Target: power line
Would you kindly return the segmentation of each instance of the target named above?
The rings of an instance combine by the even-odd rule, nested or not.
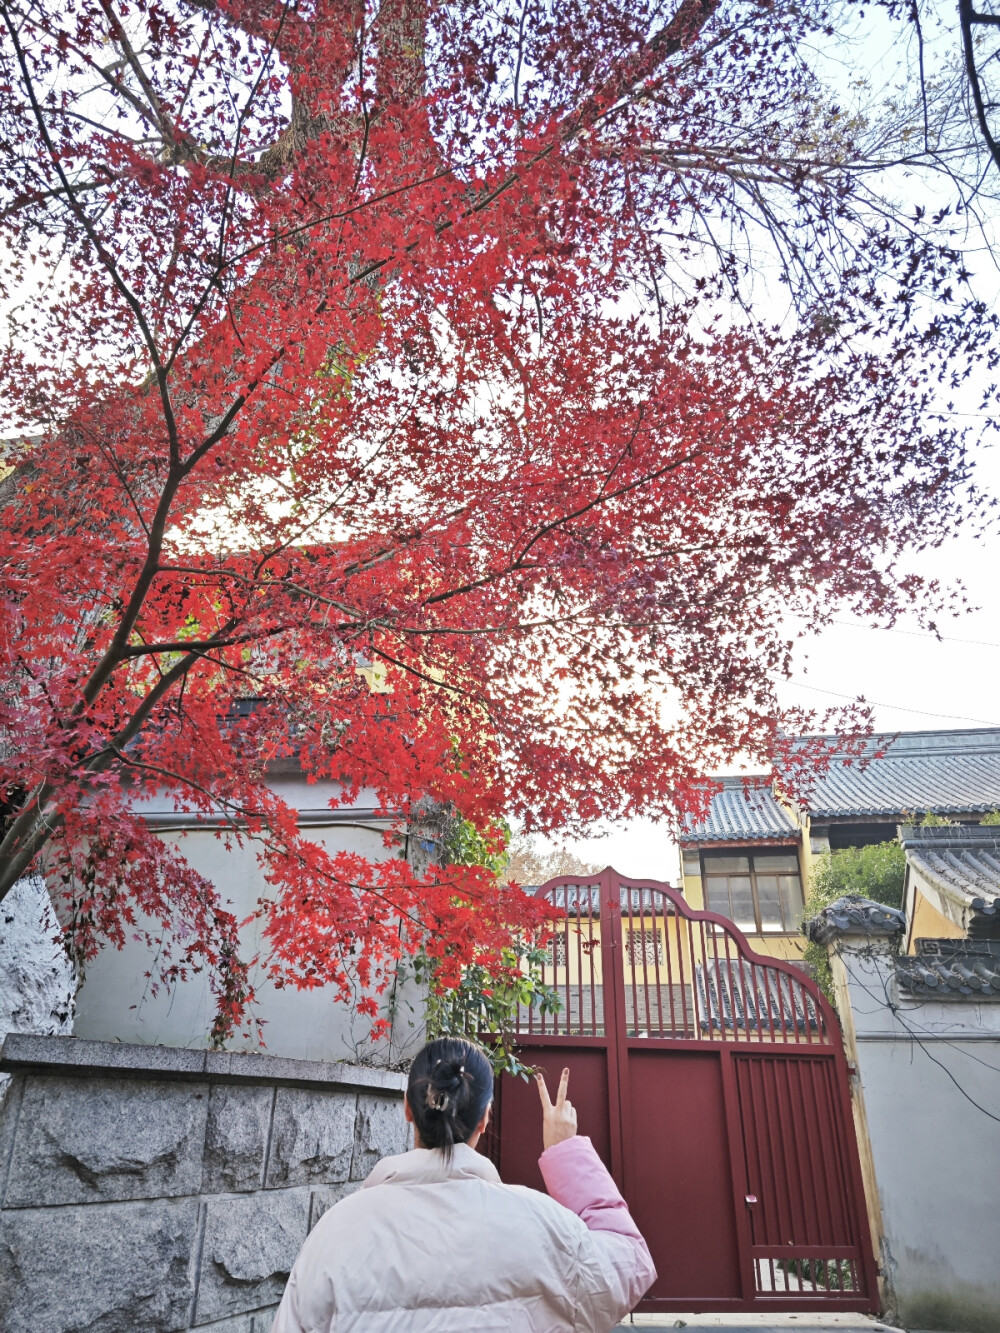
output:
[[[904,1029],[910,1038],[918,1045],[925,1055],[945,1073],[962,1096],[976,1109],[991,1119],[1000,1123],[1000,1117],[976,1101],[943,1062],[935,1057],[903,1016],[899,1006],[890,998],[887,980],[880,967],[875,971],[884,992],[886,1006]],[[856,970],[850,968],[842,948],[838,952],[849,974],[878,1006],[880,1002],[877,994],[864,981]],[[972,1054],[953,1042],[947,1042],[960,1054]],[[995,1072],[1000,1072],[993,1066],[985,1065]],[[987,1064],[983,1060],[978,1063]]]
[[[898,705],[893,705],[869,699],[865,699],[861,701],[875,707],[946,720],[958,720],[972,722],[991,727],[1000,727],[1000,723],[993,721],[961,715],[942,714],[925,710],[920,710]],[[859,696],[830,690],[808,684],[791,678],[790,683],[798,688],[856,702]]]
[[[834,620],[829,623],[846,627],[900,634],[915,637],[920,637],[941,642],[951,642],[996,648],[1000,648],[1000,642],[985,641],[922,631],[918,631],[902,629],[892,626],[867,625],[862,622],[854,622],[838,620]]]
[[[1000,648],[1000,642],[985,641],[924,631],[908,630],[892,626],[873,625],[862,622],[833,619],[825,623],[862,630],[893,633],[913,637],[919,637],[936,641]],[[795,618],[809,620],[806,616],[795,613],[788,613]]]

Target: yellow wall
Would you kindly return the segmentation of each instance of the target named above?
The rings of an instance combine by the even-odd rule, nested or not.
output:
[[[683,890],[686,901],[695,909],[704,910],[703,884],[700,875],[695,876],[685,875],[683,879]]]
[[[910,940],[908,952],[916,953],[916,940],[920,938],[965,938],[966,932],[962,926],[944,916],[920,891],[919,887],[914,885],[914,902],[909,932]]]
[[[663,954],[657,963],[650,961],[644,967],[641,960],[635,969],[635,981],[640,982],[645,978],[652,985],[658,976],[660,984],[690,982],[692,978],[692,960],[695,965],[703,962],[700,931],[696,929],[689,938],[685,917],[667,917],[665,932],[663,918],[658,916],[654,927],[647,916],[647,930],[660,929]],[[566,966],[553,967],[551,961],[545,965],[545,982],[549,985],[574,987],[582,978],[584,988],[590,985],[592,975],[595,986],[603,982],[600,922],[593,922],[593,933],[585,919],[581,930],[570,917],[566,931],[568,974]],[[755,934],[746,936],[753,951],[764,956],[784,960],[799,961],[806,941],[796,936]],[[623,963],[626,986],[633,981],[633,970],[627,945],[627,930],[639,931],[639,916],[629,918],[626,914],[622,919]],[[708,959],[712,959],[717,951],[721,960],[726,954],[721,934],[716,936],[706,932],[705,942]],[[593,939],[595,946],[592,952],[577,947],[578,937],[583,945]],[[729,951],[731,957],[736,958],[736,945],[732,941]]]

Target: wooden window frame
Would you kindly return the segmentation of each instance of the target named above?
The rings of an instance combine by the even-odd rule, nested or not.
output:
[[[748,875],[750,879],[755,922],[754,935],[763,937],[795,938],[798,934],[797,929],[763,929],[757,885],[757,875],[754,863],[755,856],[794,854],[779,847],[770,847],[758,850],[742,847],[712,849],[699,849],[703,902],[707,910],[714,910],[709,906],[708,883],[709,878],[727,878],[739,872],[706,872],[705,857],[744,856],[748,859]],[[804,905],[804,886],[800,858],[795,847],[796,873],[799,882],[800,898]],[[725,912],[726,920],[734,920]]]

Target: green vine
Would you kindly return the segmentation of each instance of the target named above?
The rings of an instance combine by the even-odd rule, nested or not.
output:
[[[434,961],[421,954],[416,959],[417,979],[429,983],[426,1022],[428,1039],[445,1035],[467,1036],[481,1042],[487,1051],[496,1074],[507,1073],[528,1079],[534,1068],[523,1063],[518,1055],[514,1036],[519,1012],[532,1008],[543,1014],[554,1014],[563,1007],[554,988],[540,983],[541,964],[550,960],[548,950],[523,940],[515,948],[505,950],[501,960],[506,974],[500,980],[483,966],[474,964],[463,967],[459,985],[436,991]]]
[[[527,1079],[534,1069],[522,1062],[517,1053],[515,1036],[519,1015],[532,1008],[541,1014],[554,1014],[563,1008],[557,989],[542,982],[542,967],[551,960],[548,948],[539,945],[538,940],[522,934],[502,954],[495,972],[480,963],[463,965],[457,986],[441,987],[437,984],[440,963],[421,951],[415,956],[416,979],[428,986],[426,1025],[428,1039],[446,1035],[466,1036],[482,1042],[498,1075],[504,1072]],[[441,844],[445,864],[481,865],[499,876],[506,869],[510,831],[505,823],[489,835],[481,834],[470,821],[458,817],[450,820]]]
[[[863,847],[836,850],[821,856],[814,872],[803,915],[803,924],[845,894],[855,894],[892,907],[901,907],[906,864],[904,848],[896,839]],[[803,961],[812,973],[826,996],[833,1004],[834,994],[827,946],[809,941],[803,952]]]

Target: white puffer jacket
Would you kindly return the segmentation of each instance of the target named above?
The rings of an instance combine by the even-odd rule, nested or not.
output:
[[[295,1263],[271,1333],[607,1333],[637,1302],[656,1277],[650,1254],[611,1178],[587,1137],[574,1137],[545,1151],[539,1161],[549,1195],[501,1183],[493,1164],[464,1144],[457,1147],[447,1170],[440,1150],[419,1149],[380,1161],[360,1190],[330,1208],[308,1237]]]

